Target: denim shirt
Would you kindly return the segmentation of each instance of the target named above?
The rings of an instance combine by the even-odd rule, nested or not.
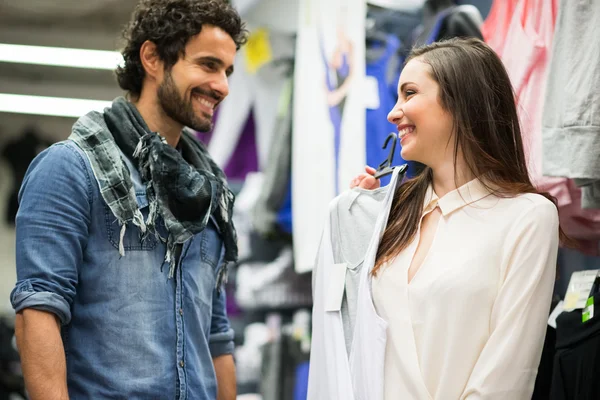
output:
[[[233,352],[233,333],[226,315],[224,289],[217,295],[216,278],[224,247],[214,224],[184,243],[175,277],[168,280],[169,265],[164,262],[166,246],[152,235],[141,241],[139,229],[129,223],[124,236],[125,256],[119,257],[120,226],[104,201],[87,157],[73,141],[66,141],[54,145],[39,155],[30,166],[19,194],[20,205],[16,221],[16,236],[17,284],[10,297],[15,312],[30,308],[48,311],[57,315],[62,324],[62,336],[66,355],[68,390],[71,399],[185,399],[214,400],[216,396],[216,377],[211,358]],[[146,218],[148,211],[148,203],[140,177],[133,165],[123,156],[130,170],[140,208]],[[165,234],[164,224],[157,228]]]

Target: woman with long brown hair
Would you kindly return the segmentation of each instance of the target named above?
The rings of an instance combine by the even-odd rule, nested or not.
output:
[[[380,242],[370,280],[376,313],[388,323],[384,371],[384,396],[385,400],[402,399],[472,400],[477,399],[519,400],[531,398],[542,349],[554,282],[560,231],[556,205],[548,194],[538,192],[529,179],[512,85],[502,63],[492,49],[477,39],[452,39],[413,50],[403,70],[398,87],[399,100],[387,118],[398,128],[404,160],[417,161],[427,166],[421,174],[397,186],[386,227]],[[366,173],[356,178],[350,186],[371,189],[379,187],[370,167]]]

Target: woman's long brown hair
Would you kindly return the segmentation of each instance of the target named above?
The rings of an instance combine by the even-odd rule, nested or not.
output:
[[[432,77],[439,85],[439,99],[441,106],[453,116],[454,162],[456,167],[459,148],[464,156],[467,166],[474,176],[486,177],[482,182],[490,191],[501,197],[510,197],[524,193],[539,193],[556,204],[556,199],[547,193],[539,192],[531,182],[527,168],[517,110],[515,97],[509,77],[500,59],[490,47],[478,39],[452,39],[413,49],[406,62],[417,58],[431,67]],[[427,167],[418,176],[403,183],[395,192],[387,226],[379,245],[375,266],[372,272],[374,276],[383,265],[394,258],[411,243],[418,231],[427,189],[432,181],[432,170]],[[570,242],[561,229],[560,234],[562,242]]]

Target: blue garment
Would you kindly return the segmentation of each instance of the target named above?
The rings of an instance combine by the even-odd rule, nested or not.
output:
[[[308,396],[308,389],[309,367],[309,361],[306,361],[299,364],[296,368],[296,379],[294,389],[294,395],[293,400],[306,400]]]
[[[293,231],[292,205],[292,186],[291,175],[290,177],[287,190],[285,198],[281,207],[277,214],[277,222],[278,226],[282,231],[291,235]]]
[[[366,67],[366,75],[375,78],[378,83],[379,109],[367,109],[366,114],[366,157],[367,165],[377,168],[379,164],[387,159],[390,150],[390,146],[384,150],[382,147],[388,135],[397,131],[396,126],[387,120],[387,115],[393,108],[397,100],[397,85],[399,77],[399,68],[394,67],[399,66],[403,63],[391,61],[396,57],[398,57],[397,52],[400,47],[400,41],[393,35],[388,35],[384,50],[379,59],[367,62]],[[400,157],[398,147],[394,156],[394,165],[401,165],[406,162]],[[392,175],[381,178],[381,186],[389,184]],[[377,44],[373,44],[369,49],[374,49]]]
[[[102,197],[88,160],[80,148],[71,140],[54,145],[40,154],[30,166],[20,192],[20,206],[16,221],[16,241],[17,283],[10,300],[16,312],[29,308],[48,311],[57,315],[62,324],[62,334],[67,363],[67,383],[71,399],[186,399],[215,400],[217,387],[212,357],[233,353],[233,334],[226,315],[225,292],[217,293],[215,286],[220,259],[223,255],[222,239],[213,224],[184,243],[174,279],[168,279],[169,266],[164,261],[166,245],[152,236],[141,242],[139,230],[132,224],[127,227],[124,238],[125,256],[121,258],[118,251],[120,227]],[[145,187],[132,163],[125,159],[135,188],[137,200],[144,217],[149,213]],[[167,234],[163,222],[158,220],[156,229],[162,234]]]

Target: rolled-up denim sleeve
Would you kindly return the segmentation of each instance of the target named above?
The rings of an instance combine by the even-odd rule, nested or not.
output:
[[[232,354],[234,350],[234,332],[230,325],[226,309],[226,293],[225,288],[221,288],[220,292],[215,289],[213,293],[211,326],[209,342],[210,353],[213,358],[226,354]]]
[[[16,255],[17,283],[11,294],[11,303],[16,312],[29,308],[51,312],[57,315],[62,324],[68,324],[71,318],[71,305],[76,292],[78,280],[78,269],[82,262],[84,249],[87,242],[91,211],[91,184],[90,175],[82,155],[71,145],[61,143],[51,147],[38,155],[29,167],[19,193],[19,208],[16,219]]]

